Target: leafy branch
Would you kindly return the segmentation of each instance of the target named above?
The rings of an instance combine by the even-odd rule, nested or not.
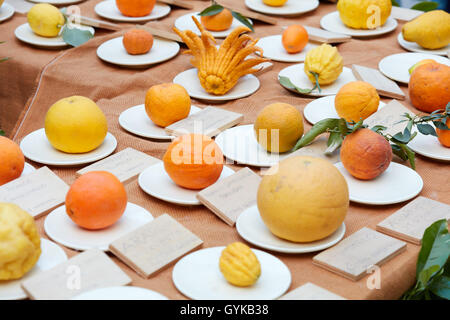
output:
[[[413,9],[426,12],[436,9],[439,5],[437,2],[431,1],[426,1],[418,3],[411,7],[411,9]],[[393,6],[400,7],[399,3],[395,0],[391,0]]]
[[[208,7],[199,13],[200,16],[213,16],[218,14],[224,10],[225,8],[214,0],[212,0],[212,5]],[[233,14],[231,15],[247,27],[252,31],[254,31],[253,25],[252,25],[248,19],[238,12],[228,9]]]

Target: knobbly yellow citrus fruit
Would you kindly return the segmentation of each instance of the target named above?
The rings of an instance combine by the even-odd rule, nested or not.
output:
[[[51,144],[55,149],[68,153],[83,153],[91,151],[95,149],[101,145],[105,138],[107,133],[107,121],[105,116],[95,102],[88,98],[80,96],[73,96],[60,100],[50,107],[46,115],[45,122],[45,132],[48,139]]]
[[[55,6],[45,3],[41,3],[33,6],[28,13],[27,16],[28,23],[33,32],[40,36],[47,37],[55,37],[59,35],[61,28],[65,25],[65,20],[63,14]]]
[[[277,7],[282,6],[289,0],[263,0],[263,3],[269,6],[273,6]]]

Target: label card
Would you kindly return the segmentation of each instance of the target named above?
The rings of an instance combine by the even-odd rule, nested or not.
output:
[[[219,108],[209,106],[198,112],[165,128],[167,135],[178,136],[190,133],[202,133],[210,137],[214,137],[221,132],[240,123],[244,119],[244,115]]]
[[[393,135],[399,132],[403,132],[403,131],[407,124],[407,122],[398,123],[399,121],[407,119],[403,115],[406,113],[413,115],[411,111],[396,100],[391,100],[385,107],[380,109],[376,112],[367,118],[364,122],[365,124],[369,125],[369,129],[370,128],[376,125],[382,125],[388,128],[383,132]]]
[[[317,137],[311,144],[293,152],[287,158],[294,156],[306,156],[317,157],[325,159],[329,161],[334,164],[340,161],[339,149],[330,155],[326,155],[325,152],[327,148],[327,138],[323,137]]]
[[[16,204],[36,218],[49,212],[64,202],[69,186],[47,167],[43,167],[29,174],[12,181],[0,187],[0,202],[8,202]]]
[[[256,204],[256,200],[257,190],[261,180],[261,177],[248,168],[245,167],[234,174],[222,180],[199,192],[197,195],[198,200],[230,226],[234,226],[235,223],[238,217],[242,212]]]
[[[318,28],[308,26],[304,26],[308,33],[309,39],[316,42],[326,43],[330,44],[347,42],[351,40],[351,36],[346,35],[332,32],[328,31]]]
[[[399,7],[395,6],[392,6],[391,15],[392,18],[402,21],[410,21],[416,18],[421,15],[424,12],[422,11],[412,9]]]
[[[352,69],[353,73],[357,80],[363,81],[369,83],[375,87],[379,95],[397,99],[401,100],[405,100],[405,95],[396,82],[386,77],[378,70],[358,65],[352,65]]]
[[[43,272],[22,282],[21,286],[30,298],[36,300],[63,300],[70,299],[84,292],[100,288],[116,286],[123,286],[131,283],[131,279],[103,252],[99,250],[93,249],[81,253],[49,270]]]
[[[450,206],[446,204],[421,196],[415,199],[378,224],[375,228],[379,231],[389,235],[415,244],[420,245],[425,230],[433,223],[438,220],[445,219],[450,220]]]
[[[111,243],[109,247],[111,252],[140,275],[146,278],[187,253],[202,245],[203,241],[173,218],[167,214],[163,214],[154,220],[119,239]]]
[[[187,1],[179,0],[159,0],[157,1],[163,3],[167,4],[172,5],[186,9],[192,10],[195,7],[191,4],[186,2]]]
[[[357,281],[365,276],[372,266],[377,265],[379,266],[402,252],[406,250],[406,243],[397,239],[388,236],[368,228],[363,228],[346,238],[333,247],[324,251],[313,257],[313,263],[330,271],[352,280]]]
[[[289,292],[280,298],[280,300],[348,300],[344,298],[312,283],[309,282]]]
[[[86,167],[76,172],[78,176],[88,172],[101,170],[102,171],[107,171],[113,174],[123,183],[127,183],[137,176],[148,167],[161,161],[160,160],[132,148],[127,148],[115,154]]]

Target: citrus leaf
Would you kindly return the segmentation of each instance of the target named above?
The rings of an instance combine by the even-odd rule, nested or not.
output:
[[[431,291],[436,295],[444,299],[449,300],[450,300],[450,277],[446,276],[442,276],[440,277],[434,281],[430,288]]]
[[[324,153],[328,155],[333,153],[336,150],[341,147],[343,140],[342,136],[340,132],[331,132],[328,140],[327,143],[328,148],[326,149]]]
[[[300,93],[304,94],[308,94],[312,92],[315,88],[309,89],[303,89],[296,86],[291,82],[289,78],[281,76],[279,76],[279,81],[281,85],[289,89],[295,90]]]
[[[437,2],[429,1],[426,1],[415,4],[413,7],[410,8],[413,9],[418,10],[426,12],[436,9],[439,5]]]
[[[442,130],[450,130],[450,128],[448,128],[445,121],[444,122],[440,121],[433,121],[433,123],[436,127],[437,128],[441,129]]]
[[[253,26],[248,19],[241,14],[237,12],[233,11],[232,10],[232,14],[234,18],[235,18],[247,27],[252,31],[254,31],[254,30]]]
[[[398,2],[395,0],[391,0],[393,6],[397,6],[398,8],[400,6]]]
[[[5,136],[5,132],[4,131],[0,129],[0,136]]]
[[[297,150],[312,143],[316,137],[323,133],[327,132],[329,130],[334,130],[338,128],[339,122],[340,119],[328,118],[320,121],[313,125],[313,127],[300,139],[299,140],[293,149],[293,151]]]
[[[404,161],[408,160],[408,158],[405,152],[399,146],[395,144],[391,144],[392,152]]]
[[[417,128],[419,131],[421,133],[425,135],[432,135],[437,137],[436,131],[435,131],[434,127],[428,124],[417,124]]]
[[[77,27],[65,25],[63,29],[62,35],[64,42],[75,47],[79,46],[86,42],[92,38],[93,38],[93,34],[88,30],[84,30],[76,28]]]
[[[201,16],[212,16],[217,14],[223,11],[224,7],[220,5],[216,4],[213,5],[205,9],[198,14]]]
[[[377,125],[373,127],[372,126],[371,130],[377,133],[379,133],[387,129],[387,127],[381,125]]]

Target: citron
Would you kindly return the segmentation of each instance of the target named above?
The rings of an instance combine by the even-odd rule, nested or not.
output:
[[[271,232],[277,237],[294,242],[309,242],[322,239],[334,233],[342,224],[346,216],[349,205],[349,193],[347,184],[345,179],[338,169],[327,160],[308,156],[294,156],[283,160],[273,167],[264,175],[257,192],[257,204],[262,220]]]
[[[28,23],[33,32],[40,36],[47,37],[55,37],[59,35],[61,29],[65,23],[65,19],[62,13],[55,6],[45,3],[41,3],[33,6],[28,13],[27,16]]]
[[[340,18],[345,25],[351,28],[358,29],[374,29],[385,24],[391,13],[392,5],[391,0],[339,0],[337,6]]]
[[[357,122],[365,119],[378,110],[380,98],[375,88],[369,83],[361,81],[353,81],[355,82],[350,82],[341,87],[335,98],[335,108],[339,116],[349,122],[352,121]]]
[[[265,107],[258,115],[254,125],[254,130],[259,144],[269,152],[285,152],[291,150],[304,133],[303,118],[300,112],[294,106],[284,103],[274,103]]]
[[[0,203],[0,280],[12,280],[21,278],[29,271],[33,268],[41,255],[40,238],[34,219],[31,215],[16,205],[11,203]]]
[[[83,153],[91,151],[100,146],[107,134],[107,121],[105,116],[95,102],[88,98],[80,96],[73,96],[60,100],[50,107],[46,115],[45,122],[45,132],[48,139],[51,144],[55,149],[68,153]]]
[[[277,7],[282,6],[289,0],[263,0],[263,3],[269,6],[273,6]]]
[[[308,51],[305,58],[304,67],[304,71],[310,81],[314,84],[318,83],[320,85],[327,85],[333,83],[339,76],[342,73],[344,64],[343,59],[336,47],[334,47],[328,44],[323,44]],[[315,75],[317,75],[317,82]]]

